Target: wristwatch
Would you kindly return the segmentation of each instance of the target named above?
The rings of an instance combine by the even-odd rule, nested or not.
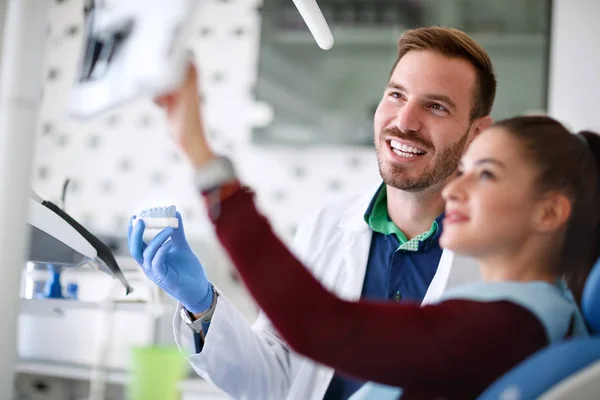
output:
[[[227,182],[235,179],[236,175],[234,167],[229,158],[223,156],[219,156],[196,170],[194,174],[194,182],[197,189],[202,193],[207,193]]]
[[[180,315],[186,325],[196,333],[200,334],[203,338],[204,334],[203,324],[210,322],[216,308],[218,293],[214,288],[210,289],[213,290],[213,300],[211,305],[207,312],[200,318],[194,319],[193,315],[186,309],[182,306],[180,311]]]

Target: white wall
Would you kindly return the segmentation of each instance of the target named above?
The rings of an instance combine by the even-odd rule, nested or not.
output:
[[[176,204],[186,220],[186,229],[193,247],[209,270],[208,274],[249,319],[254,317],[255,308],[243,289],[231,279],[225,257],[213,237],[200,199],[193,186],[191,171],[181,159],[167,133],[164,117],[149,99],[141,99],[90,120],[82,121],[73,120],[66,115],[69,92],[82,46],[83,0],[52,1],[44,68],[45,79],[36,144],[32,188],[47,200],[58,201],[65,177],[75,182],[67,194],[66,211],[95,233],[125,236],[128,217],[143,208],[161,205]],[[199,65],[205,103],[204,107],[213,147],[234,157],[242,170],[246,170],[242,157],[236,157],[238,148],[245,154],[245,144],[249,140],[254,107],[251,89],[255,79],[261,18],[257,10],[262,0],[223,1],[219,0],[202,0],[189,43]],[[89,330],[96,332],[101,319],[94,318],[95,312],[86,310],[78,317],[72,313],[61,319],[40,318],[34,315],[23,315],[20,320],[19,352],[21,357],[87,364],[94,355],[83,348],[91,345]],[[116,359],[109,355],[110,366],[121,367],[126,365],[128,352],[119,346],[134,336],[147,336],[150,331],[139,319],[148,320],[148,315],[141,314],[136,316],[126,316],[107,354],[120,353]],[[108,291],[106,283],[115,282],[94,271],[80,274],[64,274],[63,284],[72,279],[80,282],[80,298],[95,301],[104,297]],[[143,279],[131,280],[137,294],[145,293]],[[170,312],[165,318],[167,324],[169,343],[173,343]],[[37,334],[41,331],[52,332],[41,343]],[[258,168],[259,177],[265,170]]]
[[[82,45],[83,21],[83,0],[52,1],[44,70],[45,80],[35,155],[32,188],[44,198],[53,201],[58,200],[64,180],[69,177],[73,183],[66,197],[66,211],[94,233],[125,237],[128,217],[144,208],[173,204],[182,212],[190,242],[198,242],[200,259],[215,272],[210,273],[220,287],[229,287],[228,272],[223,270],[224,258],[212,235],[211,224],[207,221],[201,200],[193,186],[191,169],[184,163],[168,135],[163,114],[148,98],[140,99],[89,120],[75,120],[66,115],[66,106]],[[237,157],[238,152],[245,154],[245,144],[250,139],[251,121],[255,103],[250,91],[255,80],[261,19],[257,9],[261,0],[239,1],[202,0],[189,42],[200,68],[205,114],[212,144],[216,149],[233,156],[242,171],[249,170],[244,165],[246,157]],[[266,171],[259,168],[256,172],[259,178]]]
[[[600,15],[600,0],[554,0],[553,9],[550,84],[549,114],[567,124],[572,130],[593,129],[600,131],[600,27],[599,19]]]

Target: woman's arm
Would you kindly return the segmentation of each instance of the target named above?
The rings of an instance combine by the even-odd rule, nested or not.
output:
[[[451,387],[467,380],[486,385],[525,357],[546,344],[545,334],[539,321],[528,311],[510,302],[485,303],[459,300],[449,301],[438,305],[422,307],[418,305],[344,301],[327,291],[304,267],[275,235],[266,219],[256,210],[252,192],[237,190],[221,203],[220,212],[214,221],[218,237],[228,252],[250,292],[286,341],[298,352],[330,367],[365,380],[372,380],[387,384],[407,387],[417,385],[442,385]]]
[[[214,221],[219,238],[229,253],[251,293],[289,344],[299,352],[333,368],[361,378],[404,387],[417,386],[428,389],[433,385],[447,393],[462,389],[465,383],[476,390],[481,389],[513,365],[546,343],[546,339],[540,323],[526,310],[508,302],[484,303],[465,301],[449,301],[436,306],[420,307],[416,305],[379,304],[362,302],[354,303],[342,301],[324,289],[275,236],[268,223],[257,211],[250,193],[238,189],[220,203],[220,216]],[[165,109],[172,137],[194,168],[201,168],[215,158],[206,141],[198,97],[196,69],[190,65],[188,76],[181,88],[155,100]]]

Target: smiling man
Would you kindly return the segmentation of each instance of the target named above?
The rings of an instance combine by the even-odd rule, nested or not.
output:
[[[374,118],[374,144],[383,183],[375,190],[362,196],[346,198],[325,206],[299,226],[293,246],[296,254],[329,289],[348,300],[362,298],[383,301],[410,301],[425,303],[437,300],[447,287],[480,279],[476,268],[467,268],[465,263],[451,253],[440,248],[441,221],[444,208],[441,191],[456,170],[460,157],[472,139],[491,124],[490,114],[496,90],[496,81],[489,56],[480,46],[464,33],[453,29],[431,27],[406,31],[399,39],[397,60]],[[226,298],[208,283],[202,289],[189,283],[189,303],[201,302],[212,289],[215,294],[201,312],[179,308],[175,321],[175,337],[180,348],[188,351],[188,360],[197,373],[237,399],[337,400],[349,398],[363,383],[341,375],[296,354],[283,342],[263,315],[251,326]],[[302,302],[302,293],[298,293],[298,301]],[[193,255],[195,265],[200,266]]]

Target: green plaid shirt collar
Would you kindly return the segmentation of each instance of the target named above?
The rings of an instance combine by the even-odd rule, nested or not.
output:
[[[375,195],[364,216],[366,222],[373,231],[386,235],[392,234],[396,236],[399,242],[399,246],[397,250],[419,251],[419,243],[428,239],[437,233],[438,229],[438,221],[434,220],[429,231],[422,233],[409,240],[403,232],[390,220],[387,209],[387,192],[385,184],[382,184]]]

